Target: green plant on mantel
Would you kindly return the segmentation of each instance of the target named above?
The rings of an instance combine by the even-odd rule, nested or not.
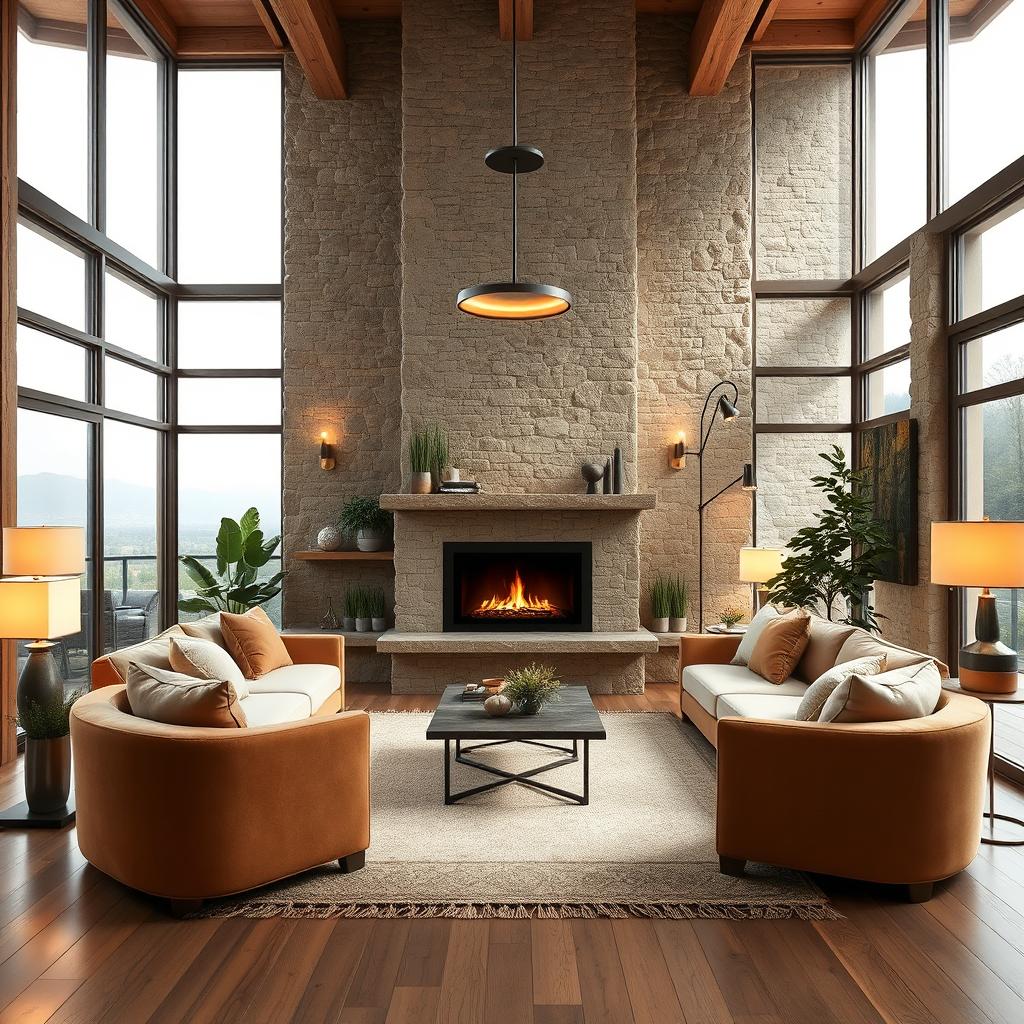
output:
[[[847,612],[839,621],[877,632],[879,627],[870,599],[873,584],[894,546],[887,526],[875,520],[871,487],[866,475],[849,468],[842,448],[835,444],[830,452],[819,455],[831,467],[826,474],[813,477],[812,484],[825,498],[825,507],[814,515],[816,523],[798,531],[786,546],[788,553],[781,572],[767,583],[770,603],[815,609],[834,622],[837,604]]]
[[[373,618],[383,618],[386,613],[386,599],[384,589],[380,587],[375,587],[368,590],[367,599],[368,614]]]
[[[652,583],[650,592],[651,612],[654,619],[671,617],[673,580],[667,576],[658,574]]]
[[[671,581],[670,592],[670,617],[677,618],[687,618],[689,604],[689,594],[687,581],[678,575]]]
[[[500,692],[510,699],[522,714],[527,715],[537,714],[545,703],[559,700],[560,682],[554,667],[534,663],[528,666],[511,670],[505,674],[505,682]]]
[[[411,435],[409,441],[409,452],[411,471],[415,473],[430,473],[432,460],[431,433],[429,429],[424,429]]]
[[[450,440],[447,431],[442,427],[435,425],[430,431],[430,446],[431,450],[430,463],[430,469],[439,480],[443,470],[451,466],[450,455]]]
[[[178,605],[180,612],[195,613],[224,611],[239,613],[264,604],[278,595],[286,572],[282,571],[264,580],[257,580],[259,570],[270,561],[280,541],[280,536],[265,538],[261,529],[258,509],[251,507],[238,521],[222,517],[216,540],[216,574],[192,555],[180,556],[181,565],[197,588],[195,597],[181,598]]]
[[[391,517],[388,511],[381,509],[378,498],[363,496],[355,496],[346,502],[339,515],[338,525],[346,534],[353,535],[362,530],[377,533],[387,532],[391,525]]]

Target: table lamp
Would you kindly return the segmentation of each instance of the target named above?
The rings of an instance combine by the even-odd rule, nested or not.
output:
[[[29,656],[18,684],[17,703],[19,714],[24,715],[30,703],[51,704],[64,699],[63,683],[52,655],[53,639],[78,633],[81,629],[81,589],[79,577],[85,570],[85,541],[82,527],[8,527],[3,529],[3,566],[4,578],[0,579],[0,639],[28,639]]]
[[[768,592],[765,584],[779,574],[782,570],[783,550],[776,548],[766,548],[746,546],[740,549],[740,580],[755,585],[754,612],[760,610],[764,595]]]
[[[959,653],[959,683],[964,690],[991,693],[1014,693],[1018,684],[1018,654],[1001,642],[996,600],[989,588],[1024,588],[1024,521],[982,521],[934,522],[931,527],[931,579],[933,583],[959,587],[981,588],[975,623],[975,641],[962,647]]]

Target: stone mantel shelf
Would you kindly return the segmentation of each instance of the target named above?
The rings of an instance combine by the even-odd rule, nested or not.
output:
[[[383,494],[380,498],[380,508],[398,512],[486,512],[531,511],[636,512],[654,509],[657,496],[653,493],[617,494],[535,494],[483,493],[479,494]]]
[[[392,629],[382,634],[377,643],[377,652],[392,654],[433,654],[530,653],[623,654],[636,655],[657,653],[659,645],[657,636],[645,629],[632,632],[538,632],[510,633],[488,632],[450,632],[420,633],[402,632]]]

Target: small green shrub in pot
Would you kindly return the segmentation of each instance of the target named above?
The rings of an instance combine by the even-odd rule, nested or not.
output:
[[[390,513],[380,508],[379,499],[365,496],[356,496],[346,502],[341,511],[338,525],[347,535],[355,537],[358,550],[368,552],[383,550],[388,545],[388,537],[392,522]]]
[[[380,632],[386,629],[386,599],[384,589],[380,587],[374,587],[368,593],[368,607],[373,631]]]
[[[650,599],[653,631],[657,633],[665,633],[669,631],[669,618],[671,614],[672,598],[672,582],[669,577],[659,574],[652,583],[650,589]]]
[[[359,604],[358,595],[361,589],[356,586],[350,586],[346,591],[344,599],[343,622],[343,629],[347,631],[353,631],[355,628],[355,620]]]
[[[689,602],[689,593],[687,581],[678,574],[670,583],[670,614],[669,631],[681,633],[686,631]]]
[[[411,492],[417,494],[429,494],[432,490],[431,466],[433,457],[432,442],[432,434],[430,429],[424,429],[412,434],[409,440],[409,454],[412,477],[411,484]]]
[[[510,699],[522,715],[536,715],[546,702],[559,700],[560,681],[555,668],[534,663],[525,667],[511,670],[505,674],[505,682],[500,692]]]

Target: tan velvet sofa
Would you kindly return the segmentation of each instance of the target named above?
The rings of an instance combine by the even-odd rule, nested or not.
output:
[[[876,724],[830,724],[794,721],[796,706],[808,682],[796,676],[776,687],[740,666],[727,666],[740,642],[737,636],[691,636],[680,639],[680,711],[716,746],[718,754],[717,848],[723,873],[741,874],[749,861],[872,882],[905,885],[912,901],[930,899],[934,882],[956,874],[974,860],[979,843],[989,740],[989,709],[976,698],[944,692],[935,713],[919,720]]]
[[[119,670],[129,650],[93,662],[93,690],[73,705],[71,721],[79,847],[92,865],[126,885],[169,901],[175,914],[197,909],[204,900],[246,891],[336,859],[345,871],[361,867],[369,841],[369,717],[361,711],[339,713],[342,700],[340,686],[316,705],[302,689],[277,707],[285,720],[236,729],[192,728],[159,724],[132,716]],[[343,677],[343,646],[338,636],[284,636],[296,668],[326,663],[338,681]]]

